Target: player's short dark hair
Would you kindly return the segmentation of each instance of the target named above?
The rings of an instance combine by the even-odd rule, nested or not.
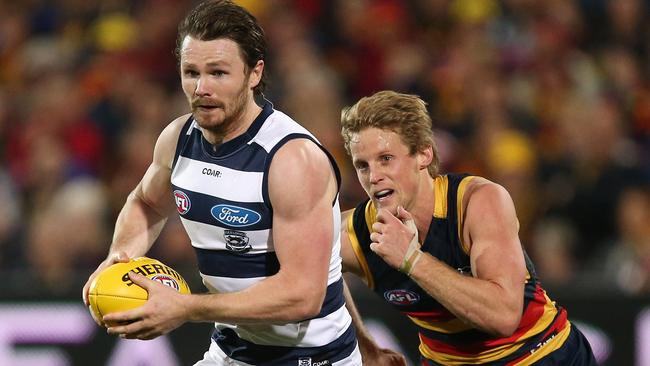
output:
[[[183,41],[187,35],[199,40],[208,41],[223,38],[229,39],[237,43],[246,66],[246,72],[252,69],[259,60],[266,60],[267,50],[267,44],[264,32],[255,17],[245,9],[229,0],[207,0],[194,7],[179,24],[175,52],[176,58],[180,64],[180,52]],[[266,72],[263,72],[260,82],[254,89],[255,94],[261,94],[266,86]]]

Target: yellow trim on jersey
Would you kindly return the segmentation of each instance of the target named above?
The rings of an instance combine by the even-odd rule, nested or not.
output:
[[[531,356],[523,360],[516,365],[520,366],[525,366],[530,365],[546,356],[552,352],[558,349],[563,345],[570,334],[571,330],[570,322],[567,320],[566,327],[562,330],[551,339],[544,341],[546,342],[534,351]]]
[[[372,226],[375,221],[376,221],[377,211],[372,201],[370,199],[366,205],[364,215],[365,213],[365,219],[366,223],[369,233],[373,232]]]
[[[354,212],[353,212],[348,216],[347,225],[347,230],[351,245],[357,259],[364,273],[368,287],[371,289],[374,289],[374,279],[370,271],[369,267],[362,249],[360,245],[355,231],[353,222]]]
[[[557,314],[557,309],[552,301],[548,297],[545,292],[544,295],[546,302],[544,305],[543,315],[539,318],[533,327],[532,327],[525,333],[518,340],[523,340],[541,332],[549,326],[554,320]]]
[[[471,326],[463,322],[459,318],[454,318],[448,321],[444,322],[439,322],[431,323],[417,318],[412,316],[408,316],[412,322],[421,327],[427,329],[437,332],[442,333],[448,334],[457,333],[467,330],[472,329]]]
[[[485,351],[471,356],[462,356],[435,352],[428,348],[425,343],[421,340],[419,347],[420,353],[427,358],[437,363],[450,366],[455,366],[496,361],[505,357],[515,352],[524,345],[522,344],[507,344],[494,348]]]
[[[513,353],[521,347],[526,340],[532,336],[541,332],[549,326],[553,321],[557,313],[557,309],[545,293],[546,302],[544,306],[544,312],[542,316],[533,327],[512,343],[503,345],[472,356],[461,356],[436,352],[432,350],[425,344],[421,342],[419,349],[424,356],[438,363],[452,366],[478,362],[483,363],[498,360],[507,356]],[[539,357],[540,358],[554,350],[560,347],[566,338],[563,330],[545,345],[552,345],[550,352],[545,347]],[[528,363],[522,363],[523,366]]]
[[[463,178],[459,184],[457,192],[457,218],[458,226],[457,224],[458,232],[458,237],[461,247],[465,254],[469,255],[469,247],[463,240],[463,236],[464,214],[463,199],[468,183],[476,176],[468,176]]]
[[[443,219],[447,217],[447,202],[448,182],[448,178],[445,174],[445,176],[436,176],[434,179],[434,217]]]

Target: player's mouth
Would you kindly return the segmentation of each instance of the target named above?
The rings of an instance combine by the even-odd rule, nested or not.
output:
[[[195,110],[203,112],[209,112],[219,108],[219,106],[213,105],[199,105],[195,107]]]
[[[381,190],[374,193],[373,196],[377,201],[381,202],[385,201],[391,197],[394,193],[394,190],[390,189],[384,189],[386,190]]]
[[[209,112],[221,107],[220,103],[215,102],[217,101],[212,101],[204,99],[198,99],[193,101],[191,107],[192,105],[193,110],[203,112]]]

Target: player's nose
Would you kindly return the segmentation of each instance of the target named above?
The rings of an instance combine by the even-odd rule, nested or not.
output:
[[[208,77],[201,75],[203,76],[199,76],[196,82],[196,85],[194,93],[197,96],[206,96],[211,95],[212,91],[211,85],[210,81]]]

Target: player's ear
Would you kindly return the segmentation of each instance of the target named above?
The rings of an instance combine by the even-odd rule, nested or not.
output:
[[[260,82],[263,74],[264,66],[265,65],[263,60],[258,60],[256,64],[251,70],[249,76],[249,88],[255,88]]]
[[[432,146],[429,146],[419,151],[417,155],[419,169],[427,169],[428,167],[431,163],[433,159],[433,150]]]

